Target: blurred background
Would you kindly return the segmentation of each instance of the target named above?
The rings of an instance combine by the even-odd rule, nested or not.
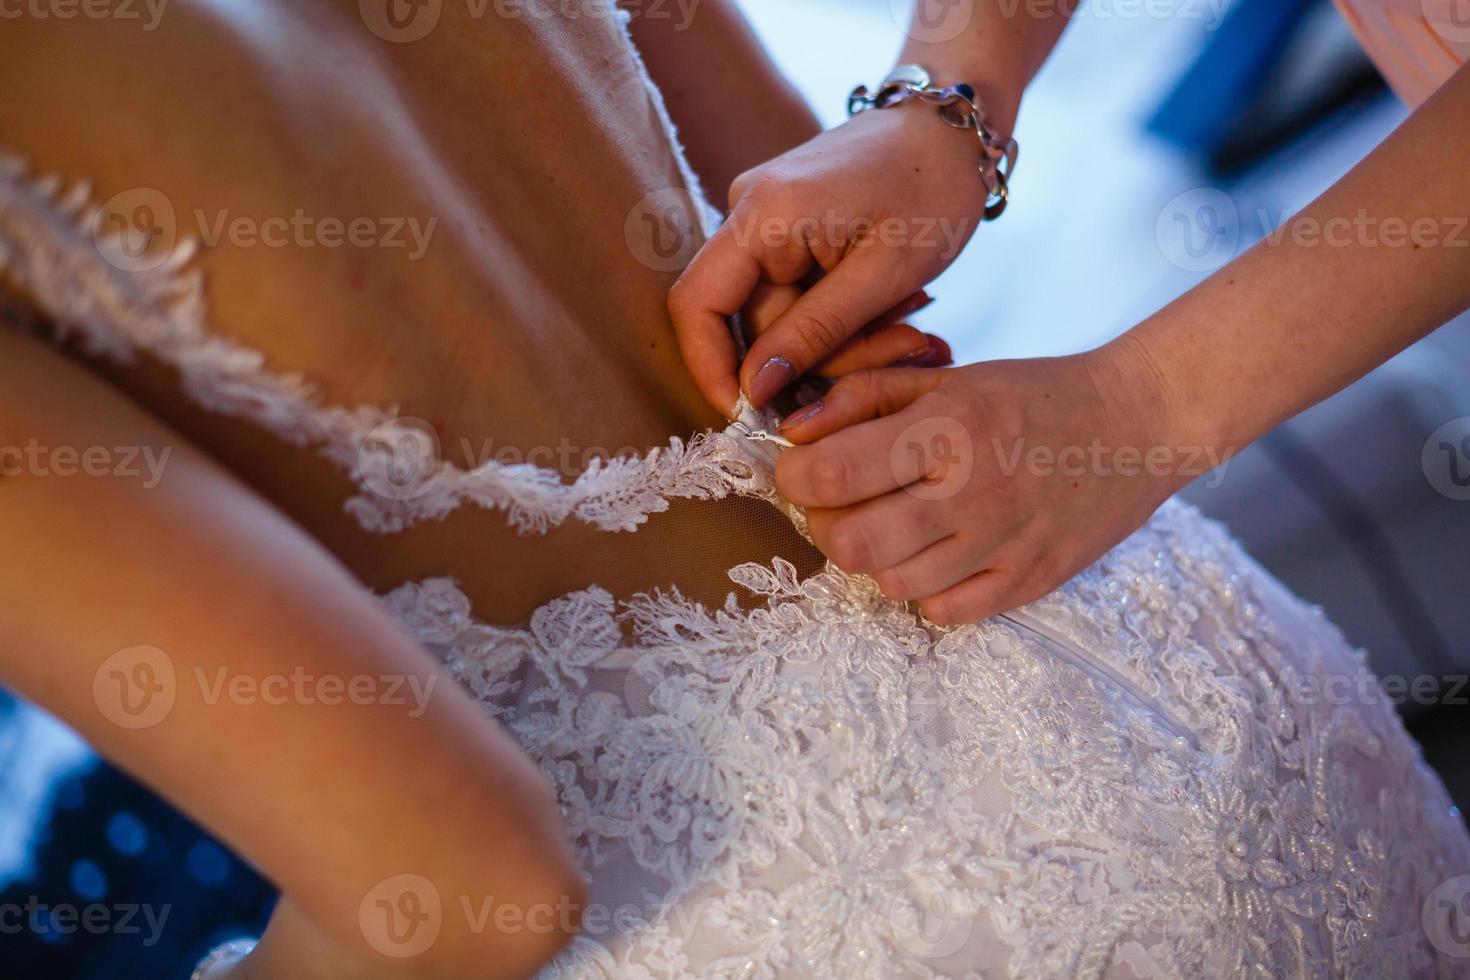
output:
[[[938,300],[920,321],[950,340],[960,361],[1069,353],[1092,347],[1124,331],[1267,234],[1356,162],[1404,118],[1405,109],[1388,93],[1328,0],[1089,0],[1028,95],[1017,132],[1023,149],[1007,217],[986,229],[931,290]],[[1468,690],[1453,680],[1470,672],[1470,487],[1435,449],[1439,440],[1470,435],[1470,322],[1462,319],[1249,449],[1218,478],[1203,478],[1185,496],[1226,523],[1256,557],[1308,601],[1322,605],[1383,676],[1451,681],[1403,704],[1405,719],[1464,808],[1470,799]],[[185,978],[192,960],[218,941],[260,931],[274,897],[268,886],[223,848],[136,783],[100,761],[53,719],[0,691],[0,909],[25,909],[25,929],[0,917],[0,976],[30,978]],[[757,29],[827,123],[839,123],[849,89],[884,76],[898,51],[909,0],[741,0]],[[133,931],[84,929],[56,913],[92,903],[135,907]]]

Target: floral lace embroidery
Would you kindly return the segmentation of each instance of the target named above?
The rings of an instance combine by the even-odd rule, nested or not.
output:
[[[879,594],[870,580],[829,569],[802,582],[786,562],[736,567],[730,578],[765,604],[709,610],[671,591],[618,600],[596,587],[545,605],[525,630],[477,624],[464,595],[447,579],[401,586],[384,601],[526,748],[552,782],[599,901],[631,912],[632,925],[588,930],[547,973],[547,977],[1344,976],[1369,978],[1462,975],[1470,965],[1437,952],[1419,921],[1427,893],[1470,867],[1470,844],[1459,818],[1361,663],[1332,627],[1261,574],[1223,534],[1183,505],[1168,504],[1147,527],[1070,585],[1022,612],[1023,620],[1076,644],[1100,669],[1078,669],[1030,630],[1004,620],[939,630]],[[1349,704],[1326,703],[1310,681],[1328,676],[1358,677],[1369,694]],[[1196,743],[1177,737],[1157,709],[1188,722]]]
[[[349,475],[360,491],[344,507],[369,532],[394,533],[420,522],[440,520],[465,505],[505,511],[509,523],[522,534],[540,534],[572,518],[615,533],[635,530],[651,514],[666,511],[672,498],[713,499],[753,487],[752,462],[760,459],[737,436],[709,432],[636,456],[594,462],[569,485],[556,472],[529,464],[510,465],[490,460],[467,472],[440,458],[432,441],[397,417],[396,409],[371,406],[343,407],[324,404],[319,387],[303,377],[271,372],[262,353],[208,331],[204,277],[193,263],[201,245],[185,237],[160,261],[138,261],[124,232],[109,227],[86,182],[67,188],[58,176],[28,178],[23,160],[0,153],[0,269],[28,291],[62,336],[77,335],[88,353],[127,363],[139,349],[178,370],[184,391],[205,410],[248,420],[295,446],[311,446]],[[718,222],[682,152],[662,98],[627,35],[628,11],[618,11],[623,35],[708,234]]]

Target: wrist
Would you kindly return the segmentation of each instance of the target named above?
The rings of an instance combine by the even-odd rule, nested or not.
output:
[[[1177,380],[1181,375],[1179,366],[1170,364],[1135,330],[1088,354],[1089,376],[1106,406],[1105,425],[1115,428],[1120,444],[1137,445],[1147,453],[1157,447],[1176,453],[1188,449],[1206,450],[1212,458],[1223,459],[1237,451],[1220,422],[1228,413],[1201,413],[1196,401],[1186,398]],[[1170,493],[1188,483],[1188,474],[1181,474],[1172,482]]]
[[[1004,139],[1013,136],[1027,77],[1018,66],[1003,57],[988,57],[984,53],[970,49],[947,51],[946,46],[911,42],[903,50],[898,64],[918,64],[930,73],[936,85],[968,84],[975,90],[977,100],[985,114],[987,124],[997,137]]]
[[[976,141],[974,167],[985,193],[982,220],[993,221],[1003,214],[1009,202],[1009,185],[1015,169],[1020,146],[1016,140],[1000,133],[984,107],[982,97],[969,82],[937,86],[930,70],[916,62],[897,66],[875,90],[860,84],[848,98],[848,116],[872,115],[872,110],[907,109],[914,105],[928,105],[947,128],[972,134]],[[906,119],[913,120],[914,114],[909,112]],[[921,167],[914,167],[914,173],[921,173]]]
[[[913,163],[898,170],[901,180],[930,187],[943,187],[945,196],[961,213],[973,214],[978,224],[986,205],[986,187],[977,167],[979,147],[973,130],[962,130],[946,124],[933,107],[914,102],[886,109],[863,112],[846,121],[842,127],[866,134],[870,145],[875,138],[894,148],[898,159]]]

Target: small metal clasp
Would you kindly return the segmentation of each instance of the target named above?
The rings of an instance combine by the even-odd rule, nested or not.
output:
[[[794,448],[795,444],[782,436],[753,428],[740,419],[732,422],[730,427],[738,432],[742,437],[751,441],[762,442],[769,442],[784,448]]]

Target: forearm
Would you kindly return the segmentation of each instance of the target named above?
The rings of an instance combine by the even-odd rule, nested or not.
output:
[[[0,327],[0,536],[0,669],[7,683],[67,721],[107,756],[165,794],[263,869],[302,913],[294,932],[318,951],[311,966],[275,942],[268,977],[378,976],[409,969],[425,976],[459,976],[467,964],[492,960],[508,975],[524,975],[550,955],[560,934],[474,935],[458,911],[458,896],[483,894],[514,902],[553,902],[579,889],[546,783],[520,751],[320,547],[173,433],[88,373],[8,327]],[[379,882],[405,872],[435,882],[445,904],[444,931],[435,947],[414,959],[394,960],[371,947],[359,909]],[[62,450],[92,461],[97,455],[130,461],[113,469],[65,472]]]
[[[1470,306],[1470,186],[1464,178],[1470,166],[1470,71],[1464,70],[1354,170],[1299,215],[1238,260],[1112,345],[1144,359],[1162,386],[1177,437],[1196,444],[1238,448],[1352,382]]]
[[[899,62],[920,64],[931,72],[937,84],[965,82],[975,87],[994,130],[1005,135],[1013,131],[1023,92],[1061,36],[1080,0],[1056,0],[1032,4],[1019,0],[953,0],[947,3],[918,0]]]
[[[653,79],[661,89],[690,161],[714,204],[723,205],[730,184],[739,174],[808,140],[821,131],[821,125],[793,86],[781,75],[732,0],[704,0],[700,4],[632,5],[631,32]]]

